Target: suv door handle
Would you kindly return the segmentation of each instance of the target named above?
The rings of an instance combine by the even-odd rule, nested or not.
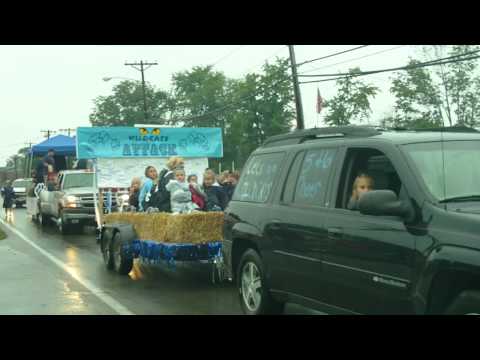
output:
[[[343,234],[343,229],[339,228],[328,228],[327,230],[328,238],[333,240],[340,239],[342,238]]]
[[[274,219],[276,220],[272,220],[269,226],[270,230],[276,231],[280,231],[283,227],[281,222],[282,221]]]

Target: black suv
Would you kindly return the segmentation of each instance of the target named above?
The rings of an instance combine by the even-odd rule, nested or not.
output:
[[[242,308],[246,314],[281,313],[287,301],[329,313],[342,314],[403,314],[480,313],[480,132],[464,128],[444,128],[439,131],[384,130],[368,127],[339,127],[303,130],[270,138],[249,158],[225,215],[225,237],[224,256],[227,270],[238,286]],[[354,181],[360,173],[373,177],[374,188],[360,197],[357,210],[348,210]]]

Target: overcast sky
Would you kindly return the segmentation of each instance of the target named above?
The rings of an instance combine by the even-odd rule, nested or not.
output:
[[[124,46],[9,46],[1,45],[0,50],[0,166],[26,142],[38,143],[43,140],[41,130],[71,128],[90,125],[88,117],[92,110],[94,97],[110,94],[113,86],[122,80],[101,81],[106,76],[140,79],[140,72],[123,64],[127,61],[157,61],[158,65],[146,70],[146,80],[159,88],[170,89],[172,74],[199,65],[215,64],[216,69],[224,72],[227,77],[240,78],[248,72],[259,71],[267,58],[270,62],[277,56],[288,57],[288,47],[279,45],[260,45]],[[301,66],[298,72],[317,73],[343,72],[357,65],[366,70],[405,65],[409,56],[415,56],[420,46],[373,45],[358,50]],[[389,92],[391,73],[364,77],[368,82],[380,87],[383,91],[372,102],[372,124],[392,109],[393,99]],[[297,63],[352,48],[359,45],[300,45],[295,47]],[[301,88],[306,127],[321,126],[322,114],[318,117],[315,111],[317,84],[303,84]],[[335,82],[326,82],[318,85],[322,96],[327,99],[335,95]]]

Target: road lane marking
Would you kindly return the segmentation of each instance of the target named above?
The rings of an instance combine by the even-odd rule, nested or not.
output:
[[[13,227],[0,218],[0,222],[8,229],[37,250],[43,255],[81,284],[104,303],[120,315],[136,315],[112,297],[96,286],[90,281],[79,276],[75,270],[62,261],[39,246],[29,239],[18,230]]]

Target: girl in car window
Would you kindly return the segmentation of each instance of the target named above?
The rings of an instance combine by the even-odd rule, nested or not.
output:
[[[374,183],[373,178],[365,174],[361,174],[355,178],[353,185],[352,195],[347,206],[348,210],[358,210],[358,203],[361,196],[365,193],[371,191],[374,187]]]

